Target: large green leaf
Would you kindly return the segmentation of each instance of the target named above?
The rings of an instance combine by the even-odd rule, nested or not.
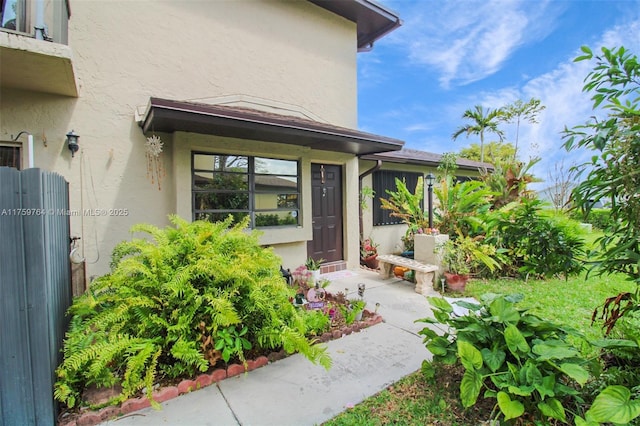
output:
[[[574,348],[568,345],[563,346],[549,345],[545,343],[533,345],[532,351],[536,354],[539,355],[538,360],[539,361],[554,359],[562,359],[575,357],[579,355],[578,351]]]
[[[463,308],[465,308],[475,312],[476,311],[478,311],[482,309],[482,305],[475,303],[470,302],[463,300],[459,300],[454,302],[454,304]]]
[[[638,348],[638,344],[632,340],[620,339],[598,339],[589,342],[593,345],[602,348],[612,349],[621,348]]]
[[[483,360],[481,352],[470,343],[465,341],[458,340],[457,344],[458,348],[458,354],[465,369],[470,370],[476,370],[482,368]]]
[[[448,313],[452,313],[453,309],[451,305],[444,298],[440,297],[427,297],[428,302],[434,307],[437,309],[441,310]]]
[[[612,385],[603,390],[595,399],[593,404],[586,414],[596,421],[602,423],[608,422],[620,424],[626,424],[640,415],[640,400],[630,400],[631,394],[626,387],[618,385]]]
[[[535,388],[539,393],[542,399],[546,398],[548,396],[552,397],[555,396],[554,388],[555,388],[555,375],[548,375],[543,377],[541,383],[534,384]]]
[[[506,420],[519,417],[524,413],[524,406],[521,402],[516,400],[512,400],[508,394],[504,392],[498,392],[497,399],[498,401],[498,405]]]
[[[566,422],[566,416],[564,408],[561,402],[554,398],[550,398],[545,401],[538,403],[538,407],[543,415],[559,420]]]
[[[530,352],[530,347],[521,333],[515,325],[510,324],[504,329],[504,334],[505,340],[510,351],[514,356],[519,357],[520,354],[524,354]]]
[[[520,385],[522,386],[508,386],[508,391],[512,394],[520,396],[530,396],[536,388],[532,385],[530,386],[526,386]]]
[[[495,321],[507,324],[508,323],[517,323],[520,318],[520,313],[514,308],[513,304],[506,301],[503,297],[499,297],[492,302],[489,307],[489,310]]]
[[[589,378],[589,372],[585,369],[579,365],[571,363],[564,363],[556,366],[561,371],[566,374],[577,382],[581,385],[584,385]]]
[[[450,317],[450,314],[446,312],[439,310],[434,310],[433,313],[434,316],[438,322],[445,324],[449,321]]]
[[[460,384],[460,395],[463,406],[466,408],[473,406],[476,402],[479,394],[482,387],[482,375],[478,371],[474,370],[466,370]]]
[[[431,340],[432,341],[425,346],[433,355],[443,356],[447,354],[447,350],[451,343],[445,338],[439,336]]]
[[[498,371],[503,364],[506,358],[506,353],[502,350],[496,348],[492,350],[488,348],[484,348],[481,350],[482,358],[491,371],[494,372]]]
[[[525,373],[525,379],[527,384],[533,385],[537,385],[542,383],[543,379],[542,373],[541,373],[536,364],[532,361],[528,359],[527,364],[527,369]]]
[[[418,334],[425,336],[425,340],[433,339],[439,336],[435,331],[427,327],[425,327],[420,331],[419,330]]]

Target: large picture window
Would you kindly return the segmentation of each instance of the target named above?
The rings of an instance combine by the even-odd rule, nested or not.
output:
[[[284,160],[260,157],[199,153],[193,152],[192,157],[192,191],[193,215],[195,220],[220,221],[231,215],[238,221],[250,215],[252,227],[286,226],[299,225],[300,189],[299,162],[294,160]]]
[[[403,221],[396,217],[390,216],[391,211],[382,209],[381,205],[380,198],[388,198],[387,190],[393,191],[397,190],[395,179],[404,180],[409,191],[414,192],[418,179],[423,174],[410,172],[394,171],[377,171],[372,174],[373,184],[373,188],[375,195],[373,202],[373,225],[375,226],[399,224]]]

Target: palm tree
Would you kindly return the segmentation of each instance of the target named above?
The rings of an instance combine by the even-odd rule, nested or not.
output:
[[[486,110],[480,105],[476,105],[473,110],[470,109],[465,111],[461,117],[473,121],[473,123],[462,126],[455,131],[452,136],[452,140],[456,140],[461,134],[466,133],[467,137],[471,134],[475,134],[480,136],[480,161],[484,163],[484,135],[486,131],[491,132],[499,136],[501,142],[503,140],[504,134],[498,127],[498,120],[501,115],[501,110],[498,109],[494,110],[487,108]]]

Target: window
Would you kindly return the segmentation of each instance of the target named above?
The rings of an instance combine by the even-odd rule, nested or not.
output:
[[[0,27],[7,29],[23,32],[27,32],[26,25],[26,4],[25,0],[0,0],[1,9],[0,12]]]
[[[12,143],[0,143],[0,167],[4,166],[16,168],[19,170],[21,169],[21,160],[22,156],[21,149],[21,145]]]
[[[300,179],[298,161],[246,156],[192,153],[192,196],[194,219],[214,221],[224,220],[230,213],[237,222],[250,215],[252,227],[299,225],[300,194],[299,185]]]
[[[391,211],[382,209],[381,206],[380,197],[384,198],[388,198],[387,190],[396,191],[397,189],[395,182],[396,177],[406,183],[408,189],[413,193],[415,189],[418,179],[423,174],[410,172],[394,171],[377,171],[372,175],[373,183],[373,189],[376,194],[373,201],[373,226],[398,224],[403,222],[400,218],[390,216]]]

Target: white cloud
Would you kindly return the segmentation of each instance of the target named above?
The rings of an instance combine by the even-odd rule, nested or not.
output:
[[[421,132],[428,131],[433,129],[433,125],[431,125],[427,123],[417,123],[406,126],[403,130],[407,132]]]
[[[520,46],[544,37],[554,29],[554,18],[559,15],[560,7],[548,1],[495,1],[431,2],[427,12],[421,3],[417,9],[403,13],[407,18],[402,28],[391,34],[390,41],[407,49],[410,61],[428,66],[437,71],[440,85],[445,88],[451,85],[464,85],[484,78],[498,71],[507,58]],[[398,2],[397,7],[402,7],[404,3]]]
[[[537,176],[545,179],[549,176],[547,170],[553,170],[555,164],[565,158],[565,165],[584,161],[591,155],[587,152],[581,151],[566,152],[563,146],[562,132],[565,126],[569,128],[583,123],[596,114],[592,109],[591,94],[581,92],[585,77],[594,65],[594,61],[573,62],[573,58],[582,53],[576,50],[575,54],[550,72],[529,80],[522,88],[522,99],[533,97],[540,98],[547,109],[540,114],[539,125],[526,125],[521,128],[520,138],[521,158],[528,158],[532,156],[541,156],[542,160],[534,169]],[[594,43],[589,46],[596,52],[602,46],[611,47],[624,46],[636,54],[640,53],[640,20],[623,25],[617,26],[607,31]]]

